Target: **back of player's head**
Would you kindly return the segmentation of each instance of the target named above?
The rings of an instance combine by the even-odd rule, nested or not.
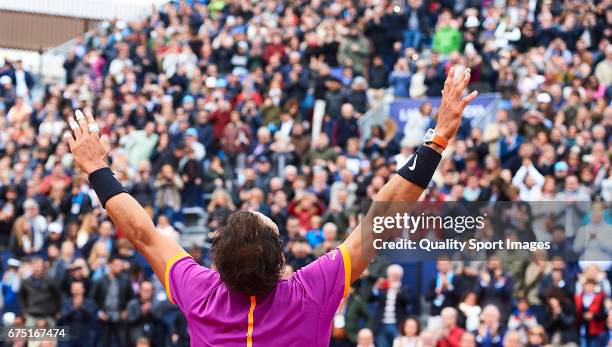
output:
[[[218,230],[211,249],[211,258],[217,269],[223,282],[231,289],[246,295],[261,295],[270,292],[276,285],[280,279],[284,265],[283,246],[278,230],[273,222],[261,214],[248,211],[240,211],[229,216],[225,226]]]

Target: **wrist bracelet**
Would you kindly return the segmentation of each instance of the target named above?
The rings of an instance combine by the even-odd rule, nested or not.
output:
[[[441,159],[441,154],[428,146],[421,145],[415,152],[406,164],[397,171],[398,174],[405,179],[425,189],[427,188],[436,169]]]
[[[115,176],[110,168],[105,167],[97,170],[93,172],[89,175],[89,180],[90,184],[96,193],[98,197],[103,208],[104,208],[107,201],[114,196],[121,193],[128,193],[127,189],[121,184]]]

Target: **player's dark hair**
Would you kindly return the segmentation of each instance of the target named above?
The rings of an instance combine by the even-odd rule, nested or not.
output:
[[[261,295],[266,294],[273,290],[280,279],[284,266],[283,245],[280,237],[277,232],[260,217],[252,212],[240,211],[229,216],[224,227],[220,228],[217,232],[211,248],[211,259],[215,265],[223,282],[232,290],[247,295]]]

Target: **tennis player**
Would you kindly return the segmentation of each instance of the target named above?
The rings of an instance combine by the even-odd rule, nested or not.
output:
[[[199,347],[208,346],[328,346],[333,316],[342,298],[348,294],[350,284],[360,276],[374,256],[373,235],[357,226],[342,245],[298,271],[288,280],[280,280],[284,266],[283,247],[276,224],[260,212],[242,211],[230,215],[225,226],[218,231],[211,248],[211,258],[217,270],[209,269],[199,265],[174,241],[158,232],[145,210],[131,197],[106,164],[108,149],[99,135],[99,128],[90,112],[85,115],[78,109],[68,122],[73,134],[67,133],[66,137],[77,165],[88,174],[90,183],[113,222],[121,229],[126,237],[146,259],[166,289],[170,301],[178,306],[187,319],[191,345]],[[446,79],[435,129],[429,129],[423,143],[405,166],[401,168],[377,194],[376,201],[388,201],[407,202],[416,201],[427,186],[438,164],[444,149],[458,129],[464,108],[477,96],[476,91],[461,98],[470,78],[469,68],[456,80],[452,66]]]

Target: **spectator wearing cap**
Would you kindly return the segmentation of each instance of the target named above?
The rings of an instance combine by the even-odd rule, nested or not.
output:
[[[69,295],[63,301],[60,314],[58,321],[58,325],[68,327],[70,332],[70,340],[65,342],[62,346],[71,347],[89,346],[94,344],[92,327],[96,316],[96,308],[92,299],[88,297],[84,283],[79,281],[71,282]]]
[[[181,103],[182,109],[185,113],[189,119],[189,123],[192,124],[192,122],[196,115],[195,100],[194,96],[188,94],[182,97]]]
[[[17,96],[15,90],[13,86],[11,77],[7,75],[0,76],[0,99],[7,110],[11,108],[15,102]]]
[[[472,51],[477,49],[475,48],[479,48],[482,44],[478,41],[479,31],[481,24],[477,16],[473,15],[468,15],[463,24],[465,29],[463,30],[462,41],[463,46],[465,51]]]
[[[182,207],[202,206],[202,195],[203,191],[202,187],[203,171],[202,161],[198,160],[196,152],[191,146],[187,145],[186,150],[187,155],[181,162],[178,174],[180,175],[183,185],[181,192]],[[190,135],[187,142],[191,142],[192,145],[196,145],[200,150],[204,151],[204,146],[195,140],[195,135]]]
[[[557,185],[556,189],[557,193],[562,189],[565,182],[565,179],[568,177],[569,173],[569,168],[568,164],[564,161],[559,161],[554,164],[553,169],[554,177],[557,184],[555,185]]]
[[[265,155],[261,155],[256,158],[255,165],[255,170],[246,170],[244,175],[248,177],[242,190],[249,188],[249,183],[253,183],[252,184],[251,188],[254,187],[264,188],[268,185],[270,181],[275,175],[272,164],[271,160]],[[249,173],[253,173],[254,175],[252,182],[250,182],[248,175]]]
[[[537,104],[535,111],[539,112],[543,115],[545,119],[549,120],[553,118],[555,111],[552,104],[553,100],[550,94],[545,92],[537,94],[536,100]]]
[[[92,281],[90,277],[90,273],[86,261],[82,258],[76,258],[66,269],[66,273],[64,278],[62,279],[60,288],[64,297],[68,296],[71,292],[72,284],[76,282],[81,282],[84,287],[85,294],[87,297],[92,287]]]
[[[185,136],[184,140],[186,148],[190,148],[196,161],[201,162],[204,158],[206,154],[206,149],[204,145],[198,141],[198,132],[196,128],[190,127],[185,132]]]
[[[20,313],[22,310],[19,304],[18,297],[20,287],[23,280],[24,272],[22,267],[22,263],[20,260],[13,258],[9,258],[7,261],[6,267],[2,276],[1,288],[2,292],[2,307],[4,312]]]
[[[520,132],[527,138],[532,139],[539,135],[539,134],[546,133],[548,129],[546,124],[550,122],[550,121],[546,119],[544,113],[535,110],[531,110],[523,114],[523,117],[520,124]]]
[[[37,320],[46,320],[50,327],[55,325],[55,315],[60,311],[61,294],[55,282],[50,276],[45,273],[44,263],[41,257],[33,257],[31,263],[32,275],[24,280],[21,285],[19,291],[19,304],[26,317],[26,326],[34,326]]]

